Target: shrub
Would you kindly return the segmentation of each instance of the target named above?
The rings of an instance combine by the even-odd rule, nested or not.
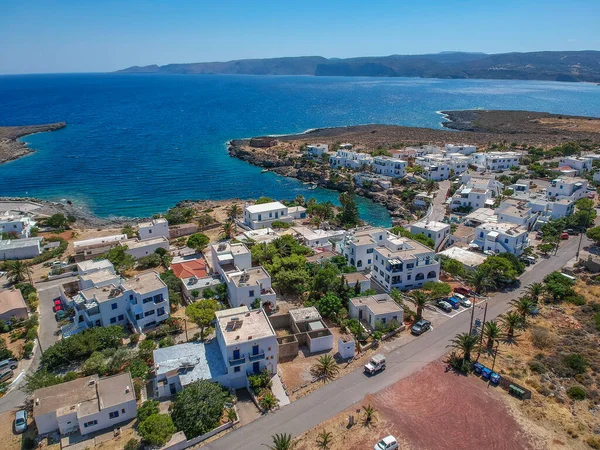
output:
[[[29,358],[31,355],[33,351],[34,347],[34,342],[26,342],[23,349],[23,357],[25,358]]]
[[[567,395],[572,399],[577,401],[581,401],[586,399],[587,397],[587,390],[582,386],[576,385],[574,386],[573,386],[567,390]]]
[[[135,345],[139,342],[140,338],[140,335],[136,333],[135,333],[130,336],[130,342]]]
[[[589,365],[586,359],[581,355],[577,353],[573,353],[568,355],[563,358],[563,362],[565,366],[572,370],[576,374],[581,374],[585,373]]]
[[[140,442],[134,438],[133,438],[128,441],[127,442],[124,447],[124,450],[139,450],[140,448]]]
[[[262,373],[256,374],[252,374],[248,376],[248,380],[250,388],[257,394],[262,389],[270,386],[270,375],[266,369],[261,372]]]
[[[565,297],[564,301],[568,303],[571,303],[577,306],[582,306],[586,304],[586,301],[584,297],[579,295],[573,294],[575,295],[570,295],[566,297]]]
[[[163,348],[173,346],[175,345],[175,341],[173,337],[169,336],[167,337],[165,337],[159,341],[159,348]]]
[[[547,329],[542,327],[534,327],[531,332],[531,336],[532,344],[537,348],[541,349],[545,349],[553,347],[556,343],[556,338],[554,334]]]
[[[166,414],[156,414],[150,416],[138,425],[138,430],[144,441],[149,443],[151,445],[161,447],[169,441],[176,429],[170,416]]]
[[[531,371],[539,374],[547,373],[547,369],[546,366],[542,363],[538,361],[532,361],[528,364]]]
[[[138,408],[137,415],[138,421],[142,422],[151,416],[159,413],[159,402],[154,400],[147,400]]]

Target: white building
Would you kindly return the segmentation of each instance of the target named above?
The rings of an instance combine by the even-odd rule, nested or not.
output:
[[[314,229],[302,226],[295,227],[290,228],[297,239],[304,245],[310,248],[320,248],[326,250],[331,250],[333,247],[332,242],[338,242],[343,239],[345,232],[344,230],[328,230]]]
[[[508,199],[501,202],[498,208],[496,208],[495,212],[498,218],[497,223],[512,223],[517,225],[521,225],[530,230],[537,218],[538,214],[533,212],[532,207],[525,202],[514,199]]]
[[[348,304],[349,306],[348,312],[350,317],[357,319],[363,323],[369,325],[366,327],[375,330],[379,326],[384,326],[392,321],[396,321],[402,324],[404,312],[402,308],[387,294],[379,294],[377,295],[351,298]]]
[[[478,167],[478,170],[503,171],[519,165],[522,154],[518,152],[510,151],[505,152],[494,151],[486,153],[476,153],[472,154],[473,164]]]
[[[456,246],[448,248],[438,253],[438,255],[443,256],[459,261],[466,269],[473,270],[478,266],[484,263],[487,258],[484,254],[468,250],[464,248]]]
[[[96,286],[97,277],[108,277],[112,276],[108,270],[104,269],[84,276],[87,284],[91,280],[92,286],[81,291],[71,299],[62,292],[61,297],[69,304],[75,308],[75,314],[74,323],[77,328],[72,330],[72,335],[87,328],[99,326],[120,325],[130,325],[136,332],[165,321],[169,317],[170,311],[169,299],[167,286],[161,279],[157,272],[151,271],[142,273],[131,279],[125,280],[118,278],[113,278],[114,282],[109,284],[103,283],[104,279]]]
[[[527,207],[531,207],[531,212],[538,215],[537,222],[544,223],[552,219],[557,219],[562,217],[566,217],[573,214],[575,207],[575,200],[568,198],[564,198],[555,200],[548,199],[545,194],[528,191],[530,192],[516,193],[511,194],[511,199],[513,199],[525,203]]]
[[[477,148],[473,145],[459,144],[446,144],[444,148],[447,153],[459,153],[463,155],[469,155],[475,153],[476,153]]]
[[[440,263],[436,260],[434,250],[410,239],[396,236],[386,231],[385,239],[374,250],[374,264],[371,271],[371,279],[376,282],[388,292],[395,288],[401,290],[410,289],[422,286],[426,281],[439,281]]]
[[[288,213],[288,207],[279,202],[271,202],[267,203],[259,204],[244,207],[244,224],[252,229],[272,228],[272,223],[277,221],[281,222],[290,223],[293,221],[293,217]]]
[[[468,170],[469,164],[472,162],[470,157],[457,154],[451,154],[454,156],[430,155],[426,155],[415,159],[415,164],[424,168],[423,177],[430,180],[439,181],[445,180],[453,176],[457,176],[461,175]]]
[[[0,215],[0,233],[5,233],[16,239],[23,238],[27,238],[31,237],[31,229],[37,224],[31,217],[22,213],[18,213],[7,211]]]
[[[216,339],[209,343],[197,342],[176,345],[154,351],[155,375],[155,397],[159,398],[172,395],[185,388],[188,384],[201,379],[212,381],[234,389],[244,388],[248,386],[247,378],[249,374],[262,372],[264,370],[273,375],[277,375],[278,346],[275,332],[263,309],[251,310],[245,306],[217,312]]]
[[[420,234],[428,237],[434,240],[434,250],[438,251],[442,248],[450,234],[450,225],[436,221],[420,221],[410,225],[410,232],[414,234]]]
[[[380,228],[375,228],[368,227],[349,231],[340,243],[339,250],[342,256],[344,256],[350,265],[356,267],[360,270],[371,268],[374,262],[374,250],[377,245],[382,242],[387,233],[386,229]]]
[[[120,242],[120,244],[127,247],[126,253],[132,256],[135,260],[154,254],[157,249],[161,248],[167,251],[169,250],[169,239],[163,236],[156,237],[142,240],[136,238],[130,239]]]
[[[306,152],[308,157],[315,158],[321,158],[323,154],[327,154],[329,150],[329,146],[326,144],[309,144],[306,148]]]
[[[593,170],[593,159],[589,157],[581,156],[583,157],[571,156],[569,157],[565,157],[560,159],[559,163],[559,167],[566,166],[577,171],[577,175],[581,175],[585,172]]]
[[[75,254],[74,257],[77,262],[87,260],[93,259],[101,255],[113,247],[128,239],[126,234],[119,234],[118,235],[114,235],[82,240],[73,242]]]
[[[140,239],[143,240],[154,238],[163,237],[169,240],[170,236],[168,221],[164,218],[156,218],[158,219],[153,219],[149,222],[138,223],[138,231]]]
[[[329,161],[332,168],[346,168],[354,170],[361,170],[366,167],[370,167],[373,163],[373,159],[370,155],[366,153],[350,151],[351,150],[339,149],[336,154],[331,156]]]
[[[113,273],[116,273],[114,267],[112,263],[106,259],[102,259],[96,260],[83,261],[76,264],[77,270],[79,276],[93,273],[102,270],[108,270]]]
[[[570,177],[568,178],[559,178],[552,180],[546,190],[546,194],[547,198],[556,200],[565,199],[576,201],[585,197],[587,193],[586,190],[588,186],[588,181],[582,178]]]
[[[41,255],[41,243],[43,239],[40,237],[35,237],[33,238],[9,239],[0,239],[0,261],[20,259],[29,259]]]
[[[230,271],[247,269],[252,267],[252,262],[251,253],[245,245],[241,243],[220,242],[211,246],[212,264],[213,271],[220,275],[223,278],[225,278],[225,273]]]
[[[39,436],[55,432],[65,435],[78,432],[83,435],[114,427],[119,424],[134,419],[137,414],[137,407],[133,383],[130,373],[126,372],[122,374],[101,378],[96,375],[81,378],[57,385],[36,390],[33,394],[33,415]]]
[[[593,177],[593,181],[597,183],[600,183],[600,170],[596,170],[594,173]]]
[[[372,164],[372,168],[375,173],[378,174],[395,178],[400,178],[406,176],[406,171],[407,161],[402,160],[398,158],[389,157],[385,156],[377,156],[373,158]]]
[[[429,145],[423,145],[421,146],[410,146],[405,148],[404,153],[406,156],[414,158],[424,156],[424,155],[439,154],[443,151],[441,149],[439,146]]]
[[[529,246],[528,233],[526,227],[509,223],[486,223],[477,227],[475,231],[475,237],[473,241],[482,251],[488,251],[496,253],[510,253],[518,256],[522,254],[525,248]]]
[[[497,197],[501,194],[503,187],[502,183],[498,182],[492,177],[482,177],[465,174],[462,177],[462,185],[454,194],[451,201],[451,209],[453,210],[459,207],[470,207],[474,209],[493,206]]]

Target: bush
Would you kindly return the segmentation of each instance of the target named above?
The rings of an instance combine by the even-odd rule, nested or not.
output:
[[[565,296],[564,302],[570,303],[575,305],[578,306],[583,306],[587,303],[584,297],[576,294],[574,294],[566,297]]]
[[[567,390],[567,395],[572,399],[577,401],[581,401],[586,399],[587,397],[587,390],[582,386],[576,385],[574,386],[573,386]]]
[[[22,442],[22,448],[25,450],[31,450],[37,447],[37,443],[36,440],[30,437],[25,437]]]
[[[586,359],[581,355],[577,353],[573,353],[564,357],[563,360],[564,365],[570,369],[576,374],[581,374],[585,373],[589,365]]]
[[[134,438],[133,438],[128,441],[127,442],[124,447],[124,450],[139,450],[140,448],[140,442]]]
[[[257,374],[252,374],[248,376],[248,381],[250,388],[254,391],[255,395],[259,393],[261,389],[265,388],[270,386],[271,382],[270,383],[271,376],[265,368],[261,373]]]
[[[171,438],[176,429],[170,416],[166,414],[155,414],[150,416],[138,425],[138,430],[143,440],[153,446],[162,446],[168,442]]]
[[[167,337],[165,337],[159,341],[159,348],[163,348],[173,346],[175,345],[175,341],[173,337],[169,336]]]
[[[547,373],[547,369],[545,365],[539,361],[532,361],[528,364],[531,371],[539,374]]]
[[[532,344],[539,349],[545,349],[553,347],[556,343],[556,338],[554,334],[547,329],[542,327],[535,327],[532,329],[531,336]]]
[[[280,221],[275,221],[271,224],[271,228],[276,229],[287,229],[291,227],[291,224],[289,223],[284,222]]]
[[[130,343],[137,345],[140,339],[140,335],[136,333],[135,333],[130,336]]]
[[[151,416],[159,413],[159,402],[154,400],[147,400],[138,408],[137,415],[138,421],[142,422]]]
[[[23,349],[23,357],[25,358],[29,358],[31,355],[33,351],[34,347],[34,342],[29,341],[31,342],[26,342]]]

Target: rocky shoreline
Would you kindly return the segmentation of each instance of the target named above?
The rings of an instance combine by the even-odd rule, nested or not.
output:
[[[19,138],[29,135],[42,132],[55,131],[66,127],[66,122],[57,122],[59,123],[25,126],[0,126],[0,163],[11,161],[27,155],[35,151],[23,143],[18,141]]]

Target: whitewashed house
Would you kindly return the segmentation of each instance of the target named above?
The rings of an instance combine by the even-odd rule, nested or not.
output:
[[[0,261],[20,259],[29,259],[38,256],[42,253],[41,247],[42,237],[35,237],[33,238],[9,239],[0,239]]]
[[[137,414],[137,408],[133,382],[130,373],[126,372],[122,374],[101,378],[97,375],[85,377],[57,385],[36,390],[33,394],[33,415],[39,436],[57,432],[61,435],[66,435],[78,432],[82,435],[97,432],[134,419]]]
[[[459,144],[446,144],[444,148],[447,154],[448,153],[459,153],[463,155],[469,155],[475,153],[476,153],[477,148],[473,145]]]
[[[527,228],[523,226],[510,223],[486,223],[477,227],[475,231],[475,237],[473,241],[483,252],[487,251],[497,253],[510,253],[518,256],[522,254],[525,248],[529,246],[529,242]]]
[[[443,246],[450,235],[450,225],[436,221],[420,221],[410,225],[410,232],[414,234],[421,234],[434,240],[434,250],[439,251]]]
[[[380,326],[384,326],[392,321],[396,321],[402,324],[404,312],[402,308],[387,294],[378,294],[376,295],[351,298],[348,304],[349,307],[348,312],[350,317],[357,319],[364,324],[366,323],[371,330],[375,330]]]
[[[510,223],[525,226],[529,231],[539,215],[533,212],[533,208],[525,202],[514,199],[508,199],[501,202],[498,208],[496,208],[495,212],[498,218],[497,223]]]
[[[155,253],[157,249],[161,248],[167,251],[169,250],[169,239],[163,236],[140,240],[135,238],[122,241],[120,244],[128,248],[124,251],[136,260]]]
[[[487,207],[491,208],[494,204],[496,198],[502,193],[503,185],[492,177],[481,177],[463,174],[461,187],[456,191],[452,198],[450,206],[452,210],[461,207],[470,207],[473,209]]]
[[[372,164],[372,168],[375,173],[378,174],[395,178],[400,178],[406,176],[406,167],[408,163],[402,159],[385,156],[377,156],[373,158]]]
[[[192,342],[154,350],[155,373],[156,377],[154,383],[155,397],[160,398],[170,396],[183,389],[189,384],[200,379],[216,382],[227,387],[236,389],[248,387],[247,378],[249,374],[262,372],[264,370],[273,375],[277,374],[278,346],[275,332],[263,309],[251,310],[245,306],[216,312],[216,339],[207,343],[201,342]]]
[[[326,144],[309,144],[306,148],[306,153],[308,157],[318,159],[316,158],[321,158],[323,154],[327,154],[329,150],[329,146]]]
[[[491,151],[493,152],[481,153],[472,153],[473,164],[480,170],[502,171],[510,169],[512,167],[518,166],[522,157],[522,153],[511,151],[502,152],[498,151]]]
[[[271,202],[267,203],[244,206],[244,224],[254,230],[264,228],[272,228],[272,223],[277,221],[281,222],[290,223],[293,221],[293,217],[288,213],[288,207],[279,202]]]
[[[593,159],[589,157],[583,156],[580,157],[576,156],[568,156],[560,159],[559,163],[559,167],[563,166],[567,166],[576,171],[579,176],[585,172],[593,170]]]
[[[331,230],[313,229],[302,226],[297,226],[290,228],[299,242],[310,248],[320,248],[326,250],[332,250],[333,246],[331,241],[338,242],[343,239],[345,232],[344,230]]]
[[[549,186],[546,189],[546,194],[547,198],[557,200],[566,199],[576,201],[587,196],[586,190],[588,186],[588,181],[582,178],[570,177],[568,178],[558,178],[551,181]]]
[[[439,281],[440,263],[436,258],[434,250],[416,241],[406,238],[396,236],[386,231],[385,239],[374,250],[374,262],[371,272],[371,280],[377,282],[387,293],[395,288],[402,290],[420,287],[427,281]]]
[[[356,152],[349,150],[339,149],[336,154],[331,156],[329,161],[332,168],[346,168],[354,170],[361,170],[366,167],[372,167],[373,159],[368,153]]]
[[[152,220],[148,222],[143,222],[138,224],[138,233],[141,240],[163,237],[167,239],[170,239],[170,234],[168,222],[165,218],[152,219]]]
[[[593,181],[597,183],[600,183],[600,169],[598,170],[596,170],[593,175]]]
[[[374,250],[377,245],[382,242],[387,233],[386,229],[367,227],[349,231],[340,243],[339,248],[341,255],[345,257],[349,264],[358,268],[359,270],[370,269],[374,262]]]
[[[471,161],[470,157],[456,154],[452,157],[437,155],[426,155],[415,159],[415,164],[424,168],[423,177],[430,180],[439,181],[445,180],[453,176],[458,176],[466,172]]]
[[[5,233],[16,239],[31,237],[31,229],[35,227],[36,223],[33,218],[25,214],[7,211],[0,215],[0,234]]]

